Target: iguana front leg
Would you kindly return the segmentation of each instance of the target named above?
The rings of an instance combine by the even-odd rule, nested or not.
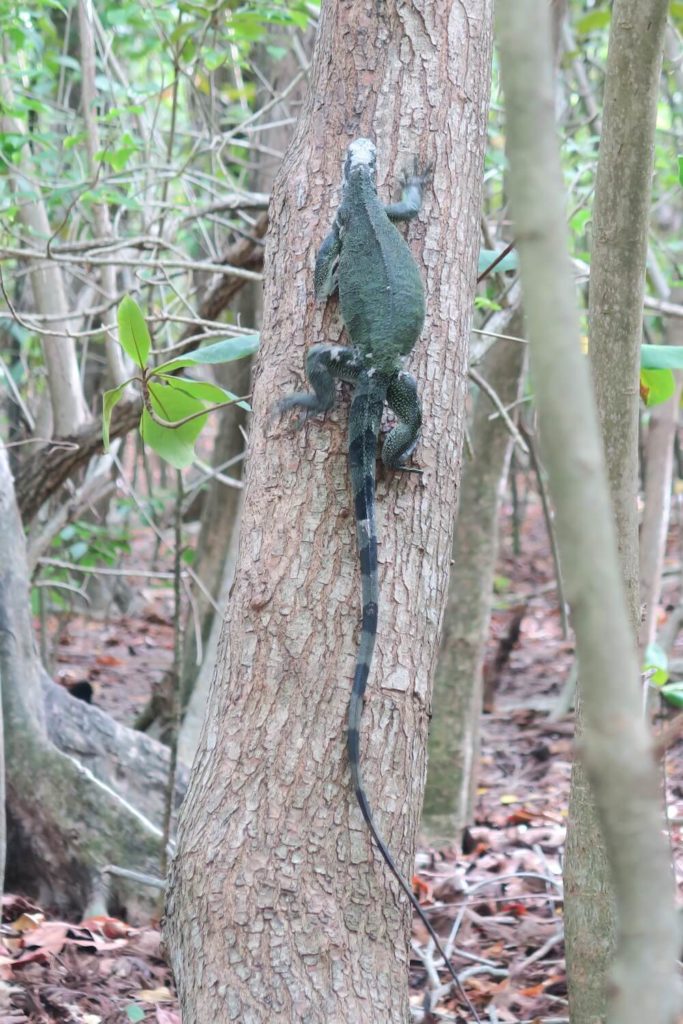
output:
[[[338,276],[339,258],[341,250],[341,234],[337,219],[335,219],[333,226],[321,245],[316,257],[314,279],[315,296],[318,301],[326,300],[338,290]]]
[[[356,381],[362,368],[362,360],[356,349],[347,346],[319,344],[311,347],[308,353],[306,363],[306,377],[314,392],[297,392],[282,399],[277,405],[277,411],[281,413],[292,408],[302,408],[304,412],[302,423],[311,415],[328,411],[334,406],[336,396],[335,381],[340,380],[351,382]]]
[[[387,390],[387,403],[399,421],[386,437],[382,449],[382,460],[385,466],[394,470],[403,468],[406,461],[416,446],[422,421],[421,406],[415,379],[408,372],[400,371],[392,377]]]
[[[383,206],[384,210],[391,221],[406,221],[415,217],[421,208],[425,185],[431,180],[432,172],[431,166],[427,166],[423,172],[419,173],[416,160],[412,174],[404,173],[401,180],[402,188],[402,196],[399,202]]]

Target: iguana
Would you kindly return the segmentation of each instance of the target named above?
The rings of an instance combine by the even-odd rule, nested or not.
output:
[[[415,379],[402,368],[403,361],[413,348],[422,329],[425,313],[424,289],[415,259],[393,222],[409,220],[419,212],[430,170],[404,175],[401,201],[384,207],[378,196],[376,184],[376,148],[372,141],[363,137],[349,144],[343,168],[342,199],[332,226],[317,255],[314,274],[316,299],[327,299],[338,291],[342,319],[351,340],[351,346],[317,344],[308,351],[305,373],[314,393],[296,392],[277,403],[278,413],[296,407],[304,410],[300,423],[312,415],[330,410],[334,405],[336,379],[355,384],[350,413],[348,446],[362,584],[362,628],[348,715],[347,748],[352,779],[359,807],[381,854],[426,927],[472,1013],[476,1016],[433,928],[407,881],[403,878],[375,824],[362,779],[360,767],[360,728],[364,696],[375,646],[379,598],[375,504],[376,457],[382,414],[385,401],[398,420],[382,446],[382,461],[389,469],[403,469],[417,442],[422,417]]]

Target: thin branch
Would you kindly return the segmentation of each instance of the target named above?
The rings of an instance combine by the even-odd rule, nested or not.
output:
[[[528,446],[528,452],[538,487],[546,529],[550,543],[557,585],[558,599],[564,640],[568,639],[570,629],[567,608],[567,602],[563,585],[563,580],[552,513],[544,473],[537,452],[534,440],[524,423],[520,422],[520,430]]]
[[[513,439],[523,452],[528,453],[528,449],[526,444],[519,431],[510,417],[498,394],[476,370],[470,368],[468,374],[470,378],[490,399],[498,411]]]

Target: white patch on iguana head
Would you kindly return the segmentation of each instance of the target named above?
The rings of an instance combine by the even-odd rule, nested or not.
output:
[[[366,169],[374,180],[376,171],[376,158],[377,152],[374,144],[369,138],[358,138],[349,145],[343,166],[343,177],[344,181],[348,181],[352,171],[362,168]]]

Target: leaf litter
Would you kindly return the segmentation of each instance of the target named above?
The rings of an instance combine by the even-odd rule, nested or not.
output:
[[[459,845],[439,850],[418,846],[414,888],[452,958],[468,994],[482,1019],[533,1024],[564,1024],[569,1021],[563,938],[562,863],[573,746],[572,716],[550,717],[572,669],[573,643],[563,638],[551,563],[540,511],[534,503],[527,508],[521,555],[513,558],[505,520],[497,574],[520,599],[508,598],[493,610],[485,667],[486,695],[474,820]],[[92,919],[77,925],[51,919],[28,899],[10,895],[3,899],[3,923],[0,935],[0,1024],[117,1024],[129,1021],[181,1024],[171,973],[163,957],[158,927],[134,928],[113,918]],[[144,698],[137,692],[127,695],[127,681],[144,678],[139,659],[141,637],[151,638],[155,671],[169,667],[172,647],[171,617],[167,606],[157,614],[127,615],[105,625],[83,617],[73,620],[59,644],[58,660],[65,678],[88,671],[96,685],[96,702],[127,723]],[[427,932],[417,918],[413,923],[410,998],[413,1021],[457,1023],[467,1018],[442,966],[432,954]],[[682,885],[683,763],[680,740],[670,747],[666,759],[666,783],[678,892]],[[86,665],[85,652],[103,647],[93,641],[93,634],[105,628],[111,656]]]

